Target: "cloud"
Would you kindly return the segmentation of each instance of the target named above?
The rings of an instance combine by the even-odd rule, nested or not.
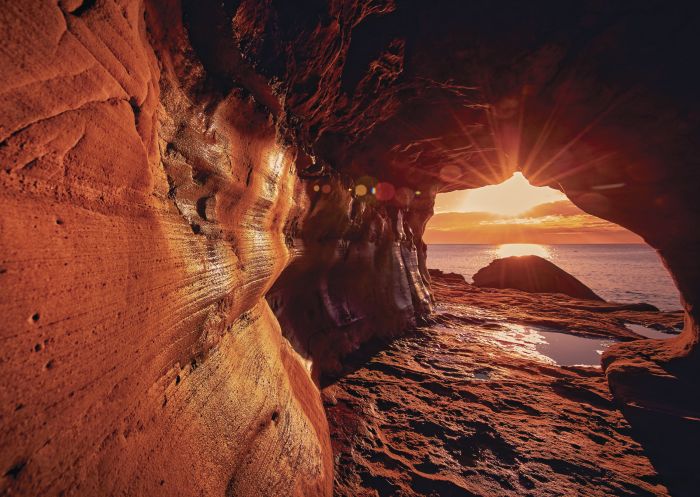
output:
[[[566,216],[572,216],[584,214],[587,214],[569,200],[562,200],[558,201],[541,204],[534,207],[519,216],[522,217],[541,217],[553,215]]]
[[[586,213],[567,200],[562,200],[538,205],[523,213],[516,216],[509,216],[483,212],[457,212],[439,213],[432,217],[426,229],[425,237],[426,243],[485,243],[489,244],[512,243],[643,243],[642,239],[624,228]]]

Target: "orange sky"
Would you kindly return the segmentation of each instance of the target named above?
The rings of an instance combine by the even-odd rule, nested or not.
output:
[[[529,185],[522,175],[518,174],[504,183],[483,188],[437,195],[435,208],[436,214],[430,219],[423,239],[429,244],[493,244],[516,243],[561,244],[570,243],[644,243],[640,237],[617,225],[585,213],[569,201],[561,192],[548,188],[537,188]]]

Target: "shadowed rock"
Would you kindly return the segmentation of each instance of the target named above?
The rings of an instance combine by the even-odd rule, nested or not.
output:
[[[602,301],[603,299],[597,295],[589,288],[573,276],[547,260],[535,255],[528,256],[517,256],[494,260],[487,266],[479,270],[473,277],[475,286],[494,288],[511,288],[533,293],[561,293],[576,298]]]

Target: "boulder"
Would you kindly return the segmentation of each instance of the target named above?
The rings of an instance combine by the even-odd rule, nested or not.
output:
[[[516,256],[493,260],[488,266],[479,270],[473,277],[474,285],[481,287],[498,288],[510,288],[532,293],[561,293],[576,298],[602,301],[603,299],[597,295],[588,287],[576,278],[546,259],[533,255],[528,256]]]

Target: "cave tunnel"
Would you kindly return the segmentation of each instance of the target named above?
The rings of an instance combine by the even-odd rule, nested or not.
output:
[[[345,365],[365,347],[403,337],[419,327],[439,325],[436,304],[462,282],[437,282],[427,268],[424,232],[438,193],[498,184],[520,171],[533,185],[556,188],[584,212],[629,229],[656,251],[681,292],[684,330],[671,340],[626,340],[607,349],[595,395],[555,382],[546,388],[624,415],[651,473],[615,490],[627,495],[694,495],[700,412],[697,393],[700,380],[698,147],[700,73],[694,63],[700,18],[697,5],[656,1],[612,2],[395,0],[353,1],[27,0],[3,3],[0,72],[0,289],[0,373],[0,493],[8,495],[138,495],[313,496],[354,495],[342,481],[330,434],[348,406],[320,392],[324,384],[341,385]],[[412,495],[493,495],[494,489],[429,476],[437,471],[425,460],[401,486],[372,472],[358,476],[378,496],[411,490]],[[480,421],[474,434],[460,435],[460,461],[468,466],[488,451],[513,468],[519,459],[502,436]],[[616,472],[577,474],[566,461],[544,459],[551,471],[570,474],[572,488],[589,490]],[[524,476],[498,488],[505,495],[525,495],[545,482]],[[423,419],[415,430],[440,431]]]

